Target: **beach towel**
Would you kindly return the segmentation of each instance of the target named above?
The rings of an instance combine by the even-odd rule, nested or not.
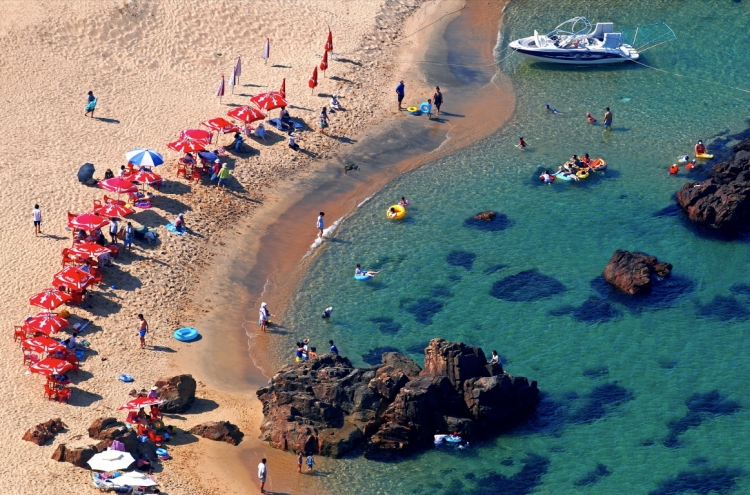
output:
[[[94,100],[88,103],[86,107],[86,112],[90,112],[94,110],[95,110],[97,103],[98,99],[94,99]]]
[[[275,118],[267,121],[272,124],[275,127],[280,130],[284,130],[280,119],[279,118]],[[296,130],[297,129],[302,129],[303,125],[299,123],[289,119],[288,124],[293,124]]]
[[[171,222],[166,225],[166,229],[170,232],[174,233],[181,236],[186,232],[184,231],[178,231],[175,227],[173,222]]]

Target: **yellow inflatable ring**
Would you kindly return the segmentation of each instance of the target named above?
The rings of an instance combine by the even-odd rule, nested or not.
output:
[[[406,213],[406,209],[402,206],[398,205],[394,205],[388,209],[386,213],[387,218],[393,220],[400,219],[404,217]],[[395,213],[392,213],[391,210],[395,210]]]
[[[409,106],[411,107],[407,107],[407,111],[411,113],[415,113],[419,110],[418,107],[414,106]]]

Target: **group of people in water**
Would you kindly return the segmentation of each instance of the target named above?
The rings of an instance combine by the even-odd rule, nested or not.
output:
[[[700,139],[694,147],[695,158],[691,159],[687,154],[678,158],[678,163],[686,163],[685,168],[689,170],[693,169],[697,164],[697,158],[708,159],[713,158],[713,155],[707,155],[707,148]],[[670,166],[668,174],[675,175],[679,172],[679,164],[674,163]]]
[[[554,175],[560,175],[576,181],[579,181],[581,177],[587,177],[589,173],[596,172],[596,169],[591,167],[591,160],[588,153],[581,157],[574,155],[560,167]],[[553,174],[551,174],[546,169],[540,176],[540,180],[547,184],[551,184],[553,180]]]

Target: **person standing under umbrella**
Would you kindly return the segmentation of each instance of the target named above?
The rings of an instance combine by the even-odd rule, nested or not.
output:
[[[117,217],[113,217],[110,219],[109,232],[111,239],[112,244],[117,244],[117,236],[119,227],[119,223]]]
[[[97,102],[97,98],[94,96],[92,91],[88,91],[87,102],[86,111],[84,115],[84,116],[88,116],[89,113],[91,113],[91,118],[93,118]]]
[[[40,208],[38,204],[35,204],[33,211],[34,226],[35,232],[35,236],[37,236],[41,233],[42,213]]]
[[[437,111],[436,114],[438,117],[440,114],[440,108],[442,104],[443,100],[443,96],[440,90],[440,86],[437,86],[435,92],[433,96],[433,103]]]

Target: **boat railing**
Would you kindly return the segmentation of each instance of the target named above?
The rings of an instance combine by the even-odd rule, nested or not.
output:
[[[664,22],[650,24],[629,28],[622,31],[623,42],[631,46],[639,52],[643,52],[657,46],[675,40],[676,36],[672,29]]]

